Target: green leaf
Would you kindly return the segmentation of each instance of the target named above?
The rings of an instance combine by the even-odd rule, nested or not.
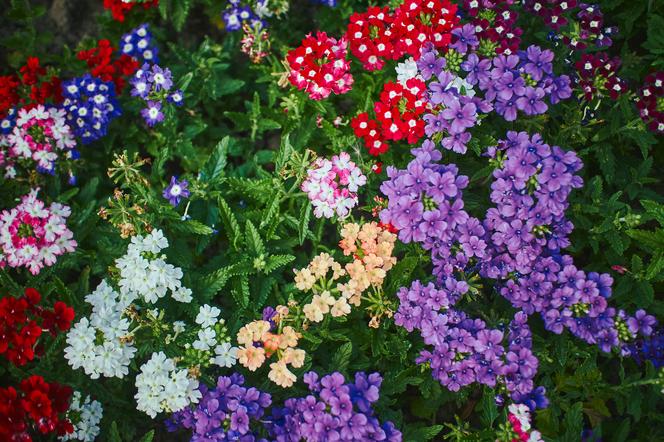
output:
[[[265,255],[265,246],[259,232],[249,219],[246,221],[245,236],[245,242],[248,249],[256,256]]]
[[[495,393],[493,390],[485,388],[483,394],[482,399],[480,403],[481,411],[480,419],[485,427],[491,428],[493,427],[493,423],[498,416],[498,410],[495,401]]]
[[[196,220],[190,219],[191,220],[179,221],[173,222],[170,226],[173,231],[184,233],[192,233],[200,235],[209,235],[213,233],[213,229],[210,227]]]
[[[108,438],[108,442],[123,442],[118,429],[117,424],[114,420],[111,425]]]
[[[651,280],[657,277],[664,268],[664,253],[660,253],[653,257],[646,271],[646,279]]]
[[[152,441],[154,437],[155,430],[151,430],[143,436],[140,440],[139,442],[152,442]]]
[[[181,31],[188,16],[191,5],[191,0],[176,0],[175,3],[172,18],[173,23],[175,28],[178,32]]]
[[[576,402],[566,413],[564,418],[565,432],[560,442],[578,442],[583,429],[583,419],[582,410],[583,406],[582,402]]]
[[[242,275],[234,280],[233,288],[231,291],[232,296],[238,305],[242,308],[246,308],[249,303],[250,293],[248,276]]]
[[[652,216],[663,228],[664,226],[664,205],[651,200],[641,200],[640,202],[646,211],[648,215]]]
[[[267,211],[264,215],[264,217],[260,224],[261,229],[262,228],[269,225],[272,222],[273,218],[277,217],[279,213],[279,207],[281,200],[281,196],[280,192],[275,192],[270,201],[268,206]]]
[[[274,255],[267,258],[266,264],[264,269],[265,273],[270,273],[278,268],[282,267],[286,265],[295,260],[295,256],[291,255]]]
[[[635,241],[637,246],[642,248],[648,251],[653,252],[664,250],[664,230],[659,230],[655,232],[636,229],[635,229],[625,231]]]
[[[341,372],[345,371],[349,364],[352,353],[353,347],[352,342],[349,341],[343,344],[336,350],[332,359],[331,366],[336,370]]]
[[[664,18],[654,13],[649,15],[648,20],[648,25],[647,40],[642,46],[654,54],[660,55],[664,53],[664,34],[662,31],[664,28]]]
[[[301,245],[303,244],[309,230],[308,226],[310,218],[312,212],[312,208],[311,204],[308,200],[302,207],[300,211],[299,219],[298,224],[298,236],[299,244]]]
[[[200,177],[203,182],[213,182],[222,176],[224,168],[226,167],[230,137],[226,136],[222,140],[218,142],[213,151],[201,170]]]
[[[218,82],[218,86],[215,88],[215,92],[216,98],[226,95],[232,94],[238,91],[243,87],[245,83],[244,80],[223,78]]]
[[[203,287],[202,294],[205,302],[213,298],[226,284],[233,275],[234,266],[228,266],[226,267],[222,267],[207,275],[203,278],[201,286]]]
[[[414,430],[409,431],[404,434],[404,440],[407,442],[417,442],[430,441],[435,437],[444,429],[444,425],[435,425],[427,427],[421,427]]]
[[[238,245],[242,238],[242,235],[238,221],[230,207],[223,197],[218,197],[218,204],[220,211],[221,219],[225,229],[226,234],[231,244],[235,250],[238,250]]]

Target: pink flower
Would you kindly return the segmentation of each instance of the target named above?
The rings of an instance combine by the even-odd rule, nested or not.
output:
[[[66,227],[66,219],[71,213],[69,207],[53,202],[50,207],[46,208],[44,203],[36,197],[39,189],[33,189],[30,193],[22,198],[22,202],[14,208],[0,213],[0,247],[4,255],[0,258],[0,267],[8,266],[13,267],[27,267],[33,275],[38,274],[44,266],[51,266],[56,262],[57,256],[74,251],[77,244],[73,237],[73,233]]]

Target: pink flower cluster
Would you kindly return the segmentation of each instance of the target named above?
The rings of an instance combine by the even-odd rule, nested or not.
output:
[[[0,146],[5,145],[7,153],[0,153],[0,165],[6,162],[5,166],[10,177],[14,176],[13,160],[27,159],[35,162],[37,170],[41,172],[52,173],[58,156],[58,151],[69,153],[76,145],[73,133],[66,123],[65,110],[39,105],[30,109],[24,108],[18,112],[15,128],[0,141]]]
[[[288,80],[300,90],[305,90],[313,100],[320,100],[326,98],[333,92],[337,94],[344,94],[352,88],[353,78],[350,72],[350,63],[347,59],[347,41],[344,37],[338,40],[328,36],[325,32],[318,32],[315,37],[309,34],[302,42],[301,46],[289,52],[286,59],[290,68]]]
[[[313,163],[313,167],[308,170],[308,176],[301,185],[301,189],[306,192],[314,208],[314,213],[316,217],[332,218],[336,214],[343,218],[349,215],[350,211],[358,202],[357,190],[366,183],[366,178],[356,164],[352,161],[348,153],[343,152],[338,155],[333,156],[331,160],[319,158]]]
[[[0,247],[3,253],[0,257],[0,267],[27,267],[33,275],[38,274],[44,266],[52,266],[56,261],[57,256],[74,251],[77,245],[72,232],[66,227],[66,220],[71,214],[70,207],[57,203],[53,203],[47,208],[43,202],[37,198],[38,189],[34,189],[27,195],[23,196],[20,204],[13,209],[0,212]]]
[[[511,404],[508,408],[508,420],[511,425],[513,431],[517,437],[511,440],[515,442],[541,442],[542,440],[540,432],[532,429],[531,422],[531,415],[528,406],[521,404]]]

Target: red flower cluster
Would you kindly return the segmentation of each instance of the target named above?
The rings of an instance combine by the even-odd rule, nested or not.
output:
[[[4,118],[10,109],[20,104],[43,104],[48,100],[58,103],[62,101],[61,81],[56,75],[49,75],[46,68],[40,65],[40,60],[36,57],[29,57],[24,66],[20,68],[19,75],[14,75],[0,76],[0,118]]]
[[[638,93],[637,106],[640,115],[642,119],[648,126],[650,130],[660,134],[664,134],[664,71],[649,74],[645,79],[645,83]]]
[[[131,10],[138,5],[142,5],[146,9],[153,7],[158,5],[159,0],[138,0],[130,1],[126,2],[122,0],[104,0],[104,8],[111,10],[112,15],[113,19],[118,21],[123,22],[125,18],[125,14]]]
[[[424,95],[426,88],[425,84],[421,79],[411,78],[404,87],[401,83],[387,82],[380,96],[380,100],[374,104],[375,119],[370,119],[367,113],[362,113],[358,115],[350,122],[356,136],[362,138],[370,154],[376,156],[385,153],[389,147],[386,141],[397,141],[406,139],[410,145],[416,143],[424,134],[425,121],[419,117],[424,113],[426,106]]]
[[[610,58],[606,53],[595,53],[593,54],[584,54],[581,58],[575,65],[579,79],[578,82],[585,100],[591,101],[595,98],[601,98],[607,95],[614,101],[627,90],[626,83],[616,75],[620,66],[621,62],[619,57]]]
[[[338,40],[328,36],[325,32],[318,32],[315,37],[310,34],[303,40],[301,46],[289,52],[286,58],[290,68],[288,80],[300,90],[305,90],[313,100],[320,100],[326,98],[333,92],[337,94],[344,94],[352,88],[353,78],[350,72],[350,64],[346,58],[347,54],[347,43],[344,37]]]
[[[99,78],[104,81],[113,81],[115,85],[117,94],[120,94],[126,83],[125,77],[129,76],[135,73],[139,66],[138,62],[130,56],[122,53],[119,58],[112,60],[115,49],[111,45],[109,41],[105,40],[99,40],[97,46],[88,50],[82,50],[77,54],[77,58],[86,62],[92,75]]]
[[[43,435],[54,433],[60,436],[73,432],[73,425],[64,416],[69,407],[69,402],[73,390],[69,387],[54,383],[48,383],[40,376],[34,375],[20,382],[20,387],[18,391],[13,387],[0,388],[0,440],[9,441],[29,442],[33,440],[31,434],[35,430]]]
[[[408,54],[418,59],[420,55],[420,49],[425,42],[432,42],[436,48],[446,48],[451,40],[451,32],[456,26],[459,20],[456,14],[457,6],[446,0],[408,0],[402,4],[391,14],[388,7],[380,8],[371,6],[366,12],[352,14],[346,35],[350,43],[351,52],[362,62],[364,68],[370,71],[382,69],[386,59],[396,60]]]
[[[477,37],[481,42],[480,48],[493,48],[495,53],[500,54],[512,54],[517,52],[521,41],[522,29],[516,26],[518,15],[515,11],[511,10],[510,6],[514,3],[513,0],[465,0],[463,8],[471,19],[470,22],[475,28]]]
[[[41,296],[37,290],[29,288],[25,290],[25,295],[19,298],[7,297],[0,299],[0,354],[5,354],[6,358],[16,366],[21,366],[34,359],[35,353],[41,350],[37,342],[43,331],[49,331],[53,337],[59,332],[68,330],[74,317],[74,310],[63,302],[57,301],[52,310],[40,306]]]

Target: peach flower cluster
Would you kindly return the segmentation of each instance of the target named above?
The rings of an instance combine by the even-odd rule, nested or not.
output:
[[[396,258],[392,256],[396,235],[388,231],[374,222],[361,225],[352,222],[344,225],[341,231],[342,239],[339,244],[345,256],[353,255],[353,261],[342,266],[326,253],[322,253],[314,258],[308,266],[299,270],[294,270],[296,287],[305,292],[311,291],[314,293],[311,301],[303,306],[303,313],[309,322],[321,322],[328,313],[335,317],[346,316],[350,311],[350,305],[359,306],[364,292],[371,287],[381,288],[386,274],[396,262]],[[340,281],[342,277],[346,277],[345,282]]]
[[[278,334],[271,331],[279,321],[279,315],[288,315],[288,308],[280,305],[277,309],[278,314],[270,321],[260,320],[254,321],[244,326],[238,331],[237,340],[240,347],[237,353],[239,362],[251,371],[255,371],[264,364],[266,360],[275,356],[275,360],[270,365],[269,379],[284,388],[292,386],[297,378],[287,367],[299,368],[303,366],[305,357],[305,351],[296,347],[301,336],[292,326],[278,327]]]

